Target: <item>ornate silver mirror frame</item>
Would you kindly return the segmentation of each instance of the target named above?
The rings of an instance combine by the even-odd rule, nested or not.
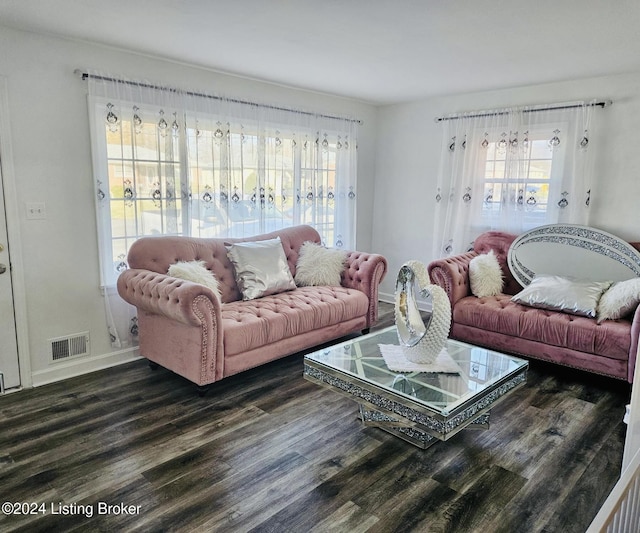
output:
[[[536,274],[557,275],[595,281],[621,281],[640,276],[640,252],[628,243],[609,233],[592,227],[567,224],[553,224],[535,228],[522,234],[513,241],[508,252],[507,259],[508,265],[516,280],[524,287],[528,285]]]

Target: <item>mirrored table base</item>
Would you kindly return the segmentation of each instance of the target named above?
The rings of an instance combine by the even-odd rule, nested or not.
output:
[[[416,424],[406,420],[402,420],[374,409],[369,408],[366,404],[359,403],[359,417],[365,427],[376,427],[419,447],[425,449],[431,446],[441,440]],[[466,425],[463,429],[489,429],[490,411],[483,414]]]

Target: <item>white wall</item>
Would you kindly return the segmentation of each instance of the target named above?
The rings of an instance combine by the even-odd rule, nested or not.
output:
[[[434,118],[446,113],[515,105],[597,98],[612,99],[615,105],[598,112],[602,120],[602,152],[597,170],[598,184],[594,196],[592,224],[629,240],[640,240],[640,216],[637,204],[640,197],[640,150],[636,149],[640,114],[640,73],[480,93],[446,96],[405,104],[377,108],[361,102],[249,80],[104,47],[32,34],[0,27],[0,75],[7,79],[14,176],[10,176],[17,194],[17,215],[7,222],[20,236],[21,257],[12,257],[21,270],[26,306],[27,353],[32,367],[34,384],[69,376],[127,359],[130,355],[113,353],[106,334],[103,304],[99,290],[92,172],[85,84],[74,76],[73,70],[92,68],[110,73],[263,102],[360,118],[357,249],[382,253],[389,259],[389,273],[382,287],[383,297],[391,298],[397,270],[407,259],[431,260],[434,194],[440,150],[440,129]],[[91,357],[63,366],[49,364],[47,339],[88,330],[92,336]],[[25,202],[46,202],[47,220],[26,219]]]
[[[17,31],[0,26],[0,76],[7,79],[14,176],[4,176],[12,181],[17,199],[17,215],[7,222],[20,236],[20,257],[13,256],[14,266],[19,266],[26,302],[27,350],[35,384],[63,378],[128,359],[132,354],[113,354],[106,331],[103,302],[100,294],[89,129],[86,96],[88,86],[73,75],[74,70],[92,68],[112,74],[257,101],[332,114],[354,116],[362,120],[359,139],[359,171],[357,248],[370,251],[372,239],[371,217],[373,190],[376,108],[361,102],[258,82],[108,48]],[[91,357],[60,366],[48,362],[48,339],[89,330],[91,337]],[[25,202],[45,202],[47,220],[27,220]]]
[[[613,106],[597,111],[601,126],[599,155],[594,177],[596,184],[592,191],[592,212],[590,225],[610,232],[627,240],[640,241],[640,151],[638,145],[640,118],[640,72],[632,74],[518,88],[433,98],[417,102],[381,108],[378,115],[378,132],[373,230],[373,249],[387,256],[390,268],[381,290],[385,299],[391,298],[394,290],[395,276],[401,264],[410,259],[416,259],[427,263],[431,260],[434,200],[441,144],[441,129],[435,118],[449,113],[487,109],[516,105],[553,103],[595,98],[613,100]]]

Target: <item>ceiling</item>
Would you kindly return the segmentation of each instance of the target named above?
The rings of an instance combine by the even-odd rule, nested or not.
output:
[[[309,90],[356,98],[376,105],[412,101],[437,95],[478,91],[640,71],[640,0],[217,0],[1,0],[0,5],[0,25],[98,43],[241,76]]]

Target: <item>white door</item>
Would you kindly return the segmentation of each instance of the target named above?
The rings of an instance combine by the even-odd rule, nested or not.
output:
[[[2,183],[1,166],[0,164],[0,371],[3,375],[5,389],[19,387],[21,383],[19,369],[14,305],[6,222],[5,209],[5,202]]]

